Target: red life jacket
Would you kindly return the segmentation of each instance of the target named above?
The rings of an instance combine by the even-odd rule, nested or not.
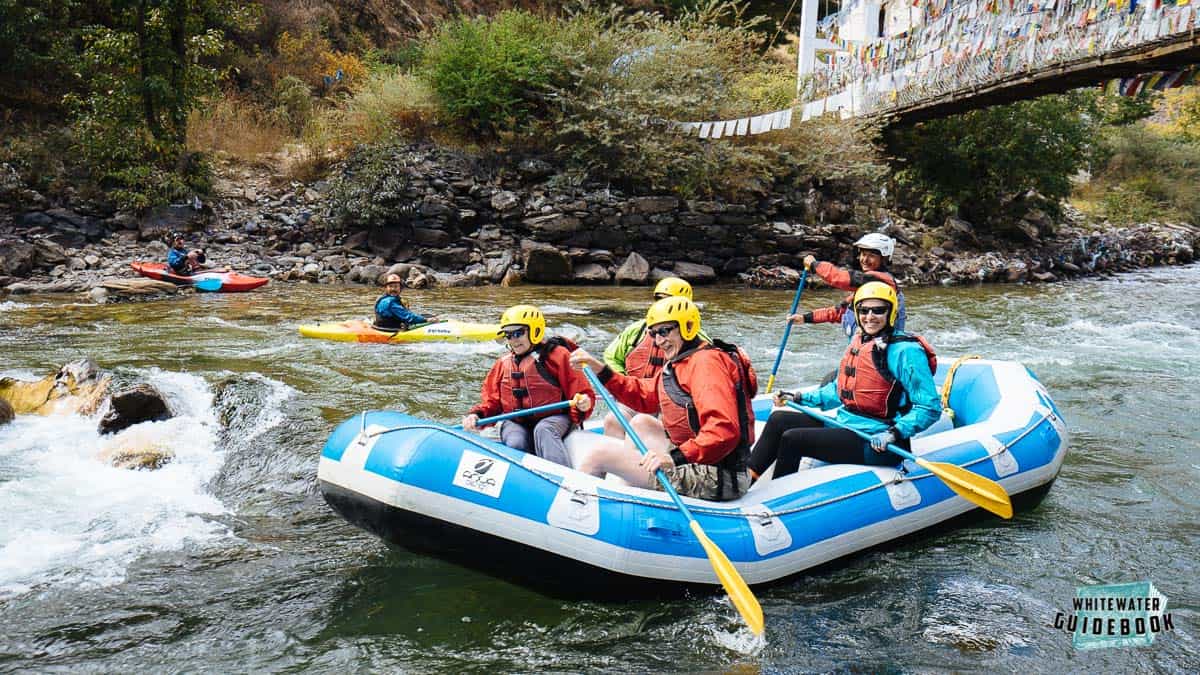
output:
[[[649,335],[643,322],[638,344],[626,355],[625,362],[626,375],[646,379],[654,379],[662,369],[666,362],[665,354],[655,343],[653,336]]]
[[[699,350],[716,349],[735,364],[739,375],[737,382],[733,383],[740,405],[737,414],[739,429],[739,439],[737,445],[716,465],[722,470],[718,472],[718,499],[722,499],[726,482],[733,488],[736,497],[738,486],[736,474],[745,470],[751,447],[754,441],[754,415],[751,401],[757,394],[757,376],[752,367],[749,358],[740,347],[717,339],[681,353],[664,365],[659,382],[659,400],[661,411],[661,421],[668,436],[673,444],[677,446],[695,437],[700,432],[700,420],[691,394],[676,377],[672,364],[687,358]]]
[[[863,336],[860,332],[848,346],[842,358],[837,377],[837,388],[839,396],[846,409],[857,414],[891,422],[898,414],[906,412],[912,406],[887,364],[887,346],[893,342],[916,341],[926,353],[931,373],[936,372],[937,362],[936,355],[931,345],[920,335],[891,334],[885,337],[872,338],[863,343]]]
[[[519,359],[511,352],[502,357],[503,373],[500,382],[500,402],[503,413],[546,405],[565,400],[566,396],[561,383],[544,362],[554,349],[564,348],[573,353],[579,346],[565,338],[556,336],[545,340]],[[535,421],[561,412],[551,411],[546,413],[528,416],[519,420],[524,424],[530,424]]]

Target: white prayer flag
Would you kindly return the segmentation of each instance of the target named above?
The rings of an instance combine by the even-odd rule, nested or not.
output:
[[[749,118],[743,118],[736,121],[736,135],[743,136],[747,134],[749,123]]]
[[[725,124],[722,120],[717,122],[712,123],[713,126],[712,131],[710,138],[714,139],[718,139],[722,137],[722,132],[724,128]]]
[[[699,138],[706,139],[710,137],[710,133],[713,125],[709,122],[710,123],[701,123],[700,125]]]

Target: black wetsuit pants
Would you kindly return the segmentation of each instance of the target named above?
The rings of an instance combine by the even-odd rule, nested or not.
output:
[[[776,465],[773,474],[776,478],[796,472],[801,458],[810,457],[829,463],[864,464],[864,440],[851,430],[825,426],[805,413],[780,410],[772,413],[753,448],[748,465],[755,473],[762,474],[774,461]],[[896,465],[901,461],[900,457],[888,452],[881,455],[881,465],[894,457]]]

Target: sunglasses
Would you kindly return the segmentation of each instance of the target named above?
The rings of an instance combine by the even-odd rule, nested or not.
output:
[[[526,335],[527,329],[523,328],[511,330],[501,330],[500,333],[505,339],[518,339]]]
[[[657,337],[666,337],[678,327],[675,325],[670,325],[657,328],[649,328],[647,331],[652,338]]]
[[[883,316],[890,312],[891,307],[885,306],[859,306],[857,309],[857,313],[861,315],[868,315]]]

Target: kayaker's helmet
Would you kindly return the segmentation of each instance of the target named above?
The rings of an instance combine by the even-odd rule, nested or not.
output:
[[[875,299],[882,300],[890,304],[890,311],[888,315],[888,326],[894,326],[897,318],[898,308],[898,301],[896,291],[889,285],[883,282],[874,281],[863,284],[854,294],[853,307],[855,313],[855,319],[858,323],[858,316],[857,309],[860,302],[869,299]]]
[[[693,291],[691,285],[686,281],[677,277],[668,277],[663,279],[655,286],[653,294],[656,300],[665,297],[682,297],[692,301],[693,298]]]
[[[876,251],[883,257],[887,259],[891,258],[894,252],[895,246],[895,240],[887,235],[880,233],[870,233],[855,241],[853,245],[855,249],[864,249]]]
[[[649,309],[646,316],[646,324],[649,328],[661,323],[674,321],[678,324],[681,336],[686,342],[695,338],[700,330],[701,319],[698,307],[688,297],[668,297],[656,301]]]
[[[546,331],[546,323],[544,315],[538,308],[531,305],[517,305],[504,310],[499,322],[502,328],[511,325],[525,325],[529,330],[530,342],[535,345],[540,343],[544,340]]]
[[[385,280],[385,286],[395,284],[399,284],[403,285],[403,279],[397,274],[388,274]]]
[[[170,238],[171,243],[173,244],[176,242],[182,242],[185,238],[183,233],[178,231],[171,233]]]

